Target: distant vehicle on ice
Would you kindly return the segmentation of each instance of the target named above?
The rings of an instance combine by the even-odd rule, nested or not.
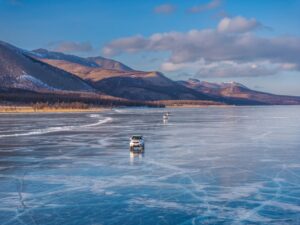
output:
[[[145,143],[144,139],[142,135],[133,135],[130,139],[130,151],[134,152],[138,151],[139,152],[144,152],[145,147]]]
[[[164,123],[167,122],[171,114],[170,112],[166,112],[165,114],[164,112],[163,119]]]

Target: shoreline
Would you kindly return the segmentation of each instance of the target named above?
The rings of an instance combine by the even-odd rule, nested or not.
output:
[[[37,109],[33,107],[29,106],[8,106],[0,105],[0,115],[3,114],[20,114],[24,113],[28,114],[41,113],[74,113],[95,112],[101,112],[110,110],[112,108],[104,107],[100,107],[80,108],[59,108],[61,107],[55,108],[49,107]],[[225,107],[230,107],[230,105],[213,104],[209,105],[201,104],[195,105],[197,104],[168,104],[170,105],[165,105],[164,109],[165,108],[199,108],[218,107],[222,108]],[[117,108],[119,107],[115,107],[113,108]]]
[[[159,101],[152,101],[155,103],[159,103],[164,105],[166,109],[167,108],[198,108],[215,107],[226,107],[230,105],[219,102],[215,102],[206,100],[161,100]]]
[[[107,110],[110,108],[98,107],[93,107],[84,109],[78,108],[54,108],[48,107],[50,108],[34,109],[33,107],[27,106],[0,106],[0,114],[13,114],[32,113],[73,113],[92,112],[102,112]]]
[[[233,105],[219,105],[215,104],[217,105],[166,105],[165,109],[166,108],[205,108],[214,107],[223,108],[236,107]]]

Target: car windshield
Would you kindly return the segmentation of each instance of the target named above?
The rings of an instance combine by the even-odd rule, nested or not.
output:
[[[132,140],[138,140],[142,139],[142,136],[132,136]]]

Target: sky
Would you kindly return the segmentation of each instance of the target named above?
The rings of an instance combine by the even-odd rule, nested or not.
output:
[[[26,0],[0,0],[0,40],[8,42],[21,48],[30,50],[38,48],[42,48],[82,56],[95,56],[100,55],[118,60],[137,70],[160,71],[173,80],[182,80],[193,78],[214,82],[224,82],[235,81],[257,90],[280,94],[300,95],[300,0],[294,0],[147,0]]]

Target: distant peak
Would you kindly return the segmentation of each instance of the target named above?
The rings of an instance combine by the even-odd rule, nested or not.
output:
[[[39,48],[38,49],[32,50],[32,52],[43,53],[48,53],[49,51],[47,49]]]
[[[65,56],[65,54],[60,52],[50,51],[46,49],[40,48],[38,49],[32,50],[31,53],[32,54],[38,57],[45,58],[60,59],[60,58]]]
[[[161,72],[157,71],[153,71],[150,73],[152,73],[159,76],[163,76],[165,75]]]
[[[232,81],[228,82],[224,82],[220,84],[223,86],[238,87],[247,88],[248,89],[246,86],[240,83]]]
[[[52,51],[47,49],[41,48],[36,49],[31,51],[37,53],[41,54],[54,55],[59,55],[64,56],[66,55],[67,57],[67,54],[63,53],[64,52]],[[72,56],[74,55],[70,55],[68,56]]]
[[[87,57],[88,60],[103,60],[108,59],[101,56],[94,56],[92,57]]]
[[[193,83],[199,83],[201,81],[199,80],[194,78],[190,78],[189,77],[188,82]]]

